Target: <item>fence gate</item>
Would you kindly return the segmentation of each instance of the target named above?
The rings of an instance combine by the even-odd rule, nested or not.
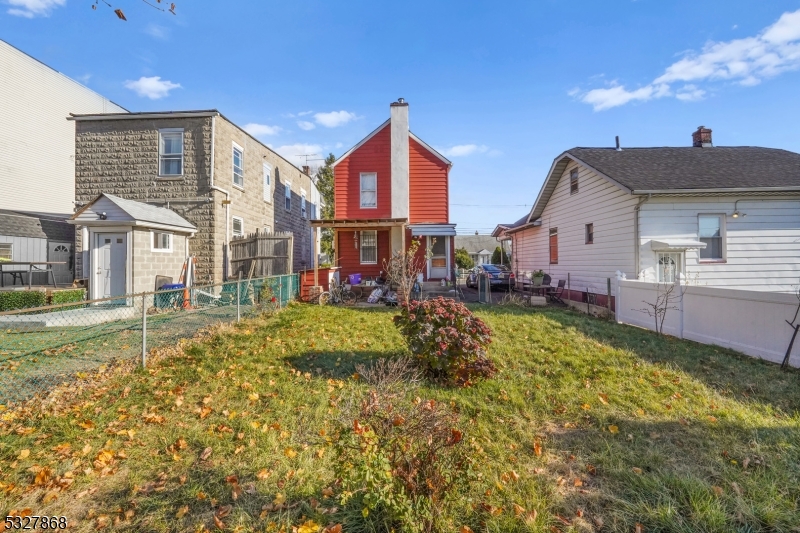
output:
[[[252,277],[261,277],[291,274],[293,262],[293,236],[292,232],[267,233],[256,231],[256,233],[240,237],[234,237],[230,244],[230,259],[231,267],[230,278],[236,278],[241,274],[242,279],[250,276],[252,271]]]

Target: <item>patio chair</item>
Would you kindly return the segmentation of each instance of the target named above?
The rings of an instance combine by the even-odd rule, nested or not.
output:
[[[565,304],[561,297],[563,293],[566,284],[566,280],[559,280],[556,288],[553,288],[549,293],[550,298],[551,302],[557,302],[563,304]]]

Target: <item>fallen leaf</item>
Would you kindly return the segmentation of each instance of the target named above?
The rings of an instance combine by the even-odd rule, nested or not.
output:
[[[635,528],[635,533],[643,533],[644,530],[642,524],[638,523],[636,523]]]
[[[226,517],[231,513],[232,509],[232,505],[225,505],[227,506],[222,506],[218,508],[215,514],[216,517],[222,518]]]
[[[599,395],[598,393],[598,397],[601,402],[606,405],[609,403],[607,394],[601,393]]]
[[[290,447],[284,450],[284,455],[288,458],[292,459],[292,458],[296,457],[297,453],[297,452]]]
[[[573,482],[573,486],[578,487],[583,486],[583,483],[581,479],[576,477]]]
[[[534,450],[534,454],[537,456],[541,456],[542,452],[542,448],[540,443],[538,442],[540,441],[535,441],[533,446]]]
[[[459,533],[474,533],[472,529],[468,526],[464,525],[459,528]]]
[[[320,526],[312,520],[308,520],[297,528],[297,533],[318,533]]]
[[[18,456],[17,459],[20,460],[26,459],[30,454],[30,450],[28,449],[24,449],[20,451]]]
[[[263,469],[257,473],[257,479],[262,480],[266,479],[270,476],[270,472],[266,469]]]
[[[717,496],[721,496],[723,495],[723,491],[722,487],[717,486],[713,486],[712,488],[714,492]]]
[[[519,516],[527,511],[526,510],[525,508],[515,503],[513,504],[514,512],[515,516]]]
[[[637,467],[632,467],[632,471],[638,475],[640,475],[644,472],[643,471],[641,468]]]
[[[211,447],[206,447],[200,456],[200,459],[204,461],[208,459],[212,454],[213,451]]]
[[[609,432],[613,434],[617,434],[619,431],[619,430],[618,426],[614,425],[609,425],[608,428]]]
[[[180,519],[188,513],[189,509],[188,505],[183,505],[185,506],[180,507],[176,513],[176,518]]]
[[[284,495],[280,493],[277,493],[276,496],[273,501],[273,504],[278,505],[282,505],[286,500]]]

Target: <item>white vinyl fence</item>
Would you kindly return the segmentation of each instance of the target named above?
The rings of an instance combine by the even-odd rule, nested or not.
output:
[[[663,324],[662,332],[677,337],[728,348],[777,363],[782,363],[794,330],[786,321],[793,321],[798,305],[798,297],[794,294],[739,290],[688,285],[681,285],[677,283],[674,287]],[[616,321],[655,330],[655,319],[642,310],[649,308],[648,303],[655,303],[659,294],[663,295],[669,285],[638,281],[618,279],[616,301]],[[800,335],[798,335],[789,362],[791,366],[800,367]]]

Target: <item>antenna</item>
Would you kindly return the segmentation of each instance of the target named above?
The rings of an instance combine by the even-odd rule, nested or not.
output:
[[[296,157],[301,157],[305,158],[305,164],[308,165],[308,161],[316,161],[325,160],[320,158],[314,159],[310,159],[308,158],[314,157],[320,155],[318,154],[297,154]]]

